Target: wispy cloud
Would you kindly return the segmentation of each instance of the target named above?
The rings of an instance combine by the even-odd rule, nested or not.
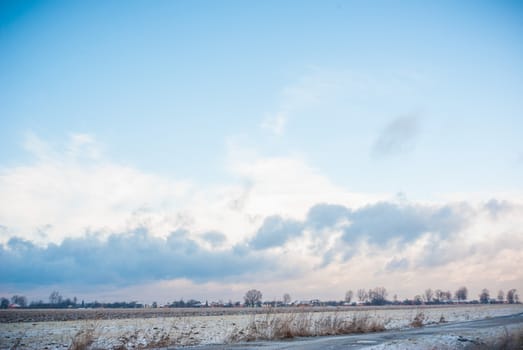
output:
[[[298,119],[301,112],[328,100],[329,96],[336,93],[341,88],[340,83],[340,77],[332,72],[327,72],[314,69],[313,71],[305,75],[296,81],[283,88],[280,94],[280,100],[276,111],[267,114],[260,125],[261,128],[270,131],[276,135],[280,135],[284,134],[286,126],[294,118]]]
[[[412,151],[415,145],[415,142],[420,132],[420,121],[418,116],[403,116],[395,119],[385,126],[373,144],[371,152],[374,157],[389,157]]]

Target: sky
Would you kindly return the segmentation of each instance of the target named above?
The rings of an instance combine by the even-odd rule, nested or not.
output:
[[[132,300],[164,303],[178,299],[241,300],[247,289],[261,289],[265,300],[281,300],[285,292],[295,299],[343,299],[345,291],[382,286],[400,299],[413,297],[428,288],[451,290],[467,285],[472,299],[485,287],[495,296],[498,290],[523,289],[523,3],[516,1],[235,1],[4,1],[0,5],[0,295],[26,294],[30,300],[45,300],[54,289],[66,296],[105,301]]]

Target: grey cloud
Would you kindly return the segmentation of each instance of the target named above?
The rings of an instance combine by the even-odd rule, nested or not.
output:
[[[289,239],[302,234],[303,226],[301,222],[294,220],[290,220],[284,219],[279,216],[270,216],[264,220],[263,224],[257,232],[254,238],[250,241],[249,246],[255,249],[264,249],[282,245]]]
[[[352,212],[350,218],[351,224],[344,230],[343,239],[347,242],[351,242],[365,238],[374,243],[383,245],[394,238],[398,238],[403,242],[412,240],[427,232],[432,232],[447,235],[466,225],[467,221],[462,212],[454,207],[446,206],[435,208],[417,205],[400,205],[392,203],[383,202],[364,207]]]
[[[392,156],[410,151],[413,148],[420,129],[419,124],[419,118],[415,116],[407,116],[395,119],[384,128],[373,144],[371,152],[373,156],[383,157]]]
[[[276,216],[267,217],[251,240],[228,249],[217,251],[208,250],[200,246],[187,231],[181,230],[173,232],[166,238],[153,237],[144,229],[111,235],[104,241],[95,234],[88,234],[79,238],[69,238],[58,244],[53,244],[43,247],[19,238],[10,238],[7,244],[0,245],[0,265],[2,269],[2,284],[48,285],[64,283],[82,285],[88,284],[95,285],[105,284],[130,285],[147,281],[180,278],[186,278],[197,282],[244,276],[248,274],[279,270],[276,261],[284,257],[262,251],[283,245],[290,240],[302,237],[306,229],[311,231],[312,239],[311,246],[316,254],[323,258],[323,265],[329,265],[337,259],[349,260],[358,250],[359,242],[364,241],[383,246],[392,239],[398,239],[402,245],[414,240],[424,233],[431,232],[435,240],[427,249],[431,251],[424,264],[440,264],[450,258],[444,254],[448,249],[444,246],[447,238],[465,227],[474,213],[467,205],[439,206],[413,205],[383,202],[352,210],[341,205],[319,204],[312,207],[304,221],[291,220]],[[199,236],[212,244],[222,244],[226,238],[221,232],[212,231]],[[332,226],[342,230],[341,238],[331,247],[321,243],[328,241]],[[388,269],[401,268],[406,262],[392,260],[388,265]],[[499,202],[491,201],[487,206],[493,210],[506,207]]]
[[[214,252],[203,249],[197,243],[190,239],[186,231],[175,231],[165,239],[151,236],[146,230],[137,230],[132,232],[111,235],[105,242],[91,235],[80,238],[68,238],[58,245],[52,243],[46,247],[40,247],[28,241],[17,238],[11,238],[6,245],[0,245],[0,266],[2,266],[2,282],[25,285],[48,285],[64,283],[80,285],[89,284],[94,285],[101,284],[130,285],[146,281],[179,278],[186,278],[198,282],[218,279],[271,269],[272,263],[260,256],[234,249],[227,251]]]
[[[347,259],[354,255],[355,244],[364,240],[377,245],[384,246],[393,239],[397,239],[401,243],[406,243],[416,239],[425,233],[432,233],[444,238],[458,231],[467,225],[471,210],[467,205],[443,206],[436,207],[420,205],[408,205],[386,202],[382,202],[353,210],[340,205],[320,204],[313,206],[309,211],[305,221],[286,220],[278,216],[268,217],[247,246],[256,250],[260,250],[283,245],[290,239],[303,236],[305,228],[313,229],[311,248],[319,254],[324,254],[326,238],[329,232],[324,230],[336,226],[342,229],[342,236],[335,251],[330,252],[323,258],[327,265],[336,254]]]
[[[341,205],[325,204],[321,203],[314,206],[310,209],[307,215],[307,225],[315,229],[320,229],[334,226],[338,223],[344,219],[348,219],[350,215],[351,211],[347,208]]]

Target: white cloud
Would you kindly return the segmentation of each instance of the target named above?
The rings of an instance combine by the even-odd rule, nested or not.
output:
[[[232,150],[228,165],[235,182],[210,187],[184,180],[159,176],[108,160],[103,155],[99,144],[93,136],[82,134],[72,134],[67,144],[60,148],[51,146],[31,133],[26,142],[27,149],[37,156],[36,160],[26,165],[1,169],[0,176],[0,224],[6,227],[3,240],[13,234],[42,243],[59,242],[66,237],[83,235],[86,230],[105,233],[123,231],[139,226],[146,226],[156,235],[165,236],[171,231],[182,227],[198,233],[218,230],[226,234],[230,244],[240,241],[253,234],[257,227],[266,216],[275,214],[299,218],[303,218],[308,208],[318,202],[335,202],[347,205],[356,205],[371,198],[352,194],[334,185],[316,170],[307,165],[305,161],[296,157],[263,157]]]
[[[327,100],[330,95],[335,93],[339,88],[340,77],[323,71],[314,70],[311,73],[306,75],[297,81],[283,88],[280,95],[280,101],[276,112],[270,113],[265,117],[260,125],[262,129],[267,130],[277,135],[282,135],[289,121],[295,116],[300,114],[300,112]]]
[[[33,135],[26,144],[39,157],[28,165],[0,169],[0,239],[4,242],[16,235],[37,243],[59,242],[68,237],[81,237],[88,230],[108,235],[143,227],[153,236],[165,237],[177,229],[187,229],[189,237],[203,249],[226,252],[231,249],[249,249],[248,243],[268,216],[277,215],[284,220],[306,221],[310,209],[320,203],[338,204],[342,206],[323,206],[324,210],[335,210],[335,217],[319,210],[314,222],[332,222],[332,227],[317,230],[306,225],[302,234],[289,236],[284,244],[256,253],[285,267],[277,277],[273,272],[263,271],[256,275],[256,280],[226,281],[217,286],[212,283],[205,284],[225,298],[232,291],[236,294],[256,282],[263,283],[264,294],[278,297],[285,291],[296,297],[341,297],[346,289],[368,288],[383,285],[403,297],[411,297],[429,287],[451,289],[466,283],[472,288],[522,288],[523,276],[520,271],[523,228],[521,203],[509,201],[476,200],[465,205],[448,203],[393,203],[387,195],[353,193],[333,183],[318,170],[312,167],[300,156],[263,157],[238,145],[231,145],[227,165],[232,179],[230,183],[210,186],[159,176],[107,160],[95,139],[88,135],[73,135],[69,143],[61,149],[53,148]],[[425,210],[411,212],[413,216],[435,212],[452,230],[444,236],[430,230],[439,226],[424,225],[430,229],[400,241],[392,239],[385,244],[350,236],[348,240],[343,240],[356,217],[343,220],[344,213],[354,213],[371,212],[369,204],[387,200],[392,205],[402,207],[421,205]],[[450,225],[447,219],[455,217],[445,215],[447,206],[467,219],[468,225]],[[209,232],[223,234],[226,240],[218,245],[210,244],[207,238]],[[192,282],[182,282],[188,293],[199,288]],[[390,211],[388,219],[401,229],[394,211]],[[483,276],[490,276],[495,286],[487,286]],[[384,218],[378,215],[368,219],[380,223]],[[157,282],[163,287],[171,286],[170,282]],[[297,290],[296,285],[309,287]]]
[[[38,160],[28,165],[2,169],[0,173],[0,194],[3,199],[0,203],[0,222],[11,232],[21,236],[43,242],[57,242],[66,237],[82,235],[86,230],[101,231],[117,231],[126,229],[126,222],[141,211],[152,210],[156,212],[178,206],[179,202],[190,189],[190,185],[186,182],[169,180],[139,171],[133,168],[101,159],[95,141],[86,135],[73,135],[69,143],[61,150],[52,149],[49,145],[33,136],[28,139],[28,148],[36,154]],[[36,232],[42,227],[46,227],[44,237]]]
[[[282,88],[276,108],[265,116],[260,124],[261,128],[277,135],[283,135],[287,127],[294,123],[299,124],[303,118],[311,116],[321,121],[331,119],[327,116],[332,113],[343,115],[353,121],[352,125],[363,126],[360,122],[362,118],[366,118],[366,123],[371,126],[377,121],[382,124],[393,115],[403,113],[407,110],[418,109],[423,97],[419,95],[419,87],[427,83],[423,76],[414,72],[392,72],[392,74],[362,74],[347,70],[332,70],[310,67],[302,77]],[[406,125],[400,125],[391,131],[396,135],[404,130],[403,134],[416,132],[409,130],[405,130]],[[390,136],[381,142],[389,143],[393,142],[396,146],[400,141],[396,139],[403,135],[399,135],[392,140]],[[413,106],[413,99],[418,102]],[[412,129],[417,127],[411,123]],[[413,79],[414,74],[419,77]]]

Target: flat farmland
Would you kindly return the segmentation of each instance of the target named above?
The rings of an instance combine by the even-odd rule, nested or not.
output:
[[[310,335],[338,335],[339,327],[357,324],[359,328],[352,329],[356,333],[379,330],[405,329],[413,327],[482,319],[514,314],[523,312],[523,304],[504,305],[462,305],[409,307],[403,306],[388,307],[296,308],[279,308],[275,309],[253,308],[152,309],[18,310],[4,310],[0,312],[0,349],[69,349],[83,343],[87,349],[132,349],[171,348],[185,346],[234,343],[256,340],[272,340]],[[282,327],[291,332],[280,334]]]

